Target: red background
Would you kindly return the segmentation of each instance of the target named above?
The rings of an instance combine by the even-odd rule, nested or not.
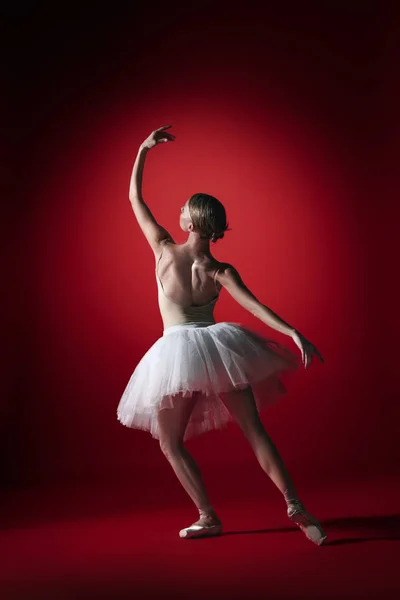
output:
[[[263,421],[300,489],[363,476],[399,475],[398,306],[398,153],[399,149],[397,16],[391,3],[362,9],[332,3],[330,7],[271,10],[202,5],[165,10],[152,5],[135,12],[91,11],[14,15],[10,27],[8,103],[5,114],[7,141],[3,214],[3,391],[1,403],[2,487],[26,489],[46,484],[118,482],[131,491],[130,502],[141,502],[155,482],[166,481],[162,503],[179,496],[186,507],[190,504],[158,446],[148,433],[126,428],[116,421],[116,407],[133,370],[147,349],[163,334],[157,303],[153,253],[138,226],[128,199],[129,179],[139,144],[155,128],[171,123],[176,142],[158,146],[147,155],[142,194],[156,218],[180,244],[187,239],[179,227],[179,208],[192,193],[202,191],[215,195],[225,204],[231,229],[211,250],[218,260],[234,263],[253,294],[314,343],[324,358],[297,374],[284,398],[261,414]],[[213,494],[252,494],[265,478],[237,425],[206,434],[187,445],[206,473]],[[215,312],[216,320],[241,322],[297,351],[291,340],[256,320],[223,291]],[[160,491],[151,497],[160,504]]]
[[[391,127],[396,118],[390,28],[385,11],[354,37],[355,14],[339,33],[327,17],[318,23],[302,14],[301,29],[294,24],[298,15],[268,19],[268,13],[220,13],[211,22],[205,13],[162,22],[112,19],[89,24],[81,14],[80,30],[67,19],[42,28],[40,41],[27,26],[24,47],[35,38],[32,52],[16,55],[13,76],[18,103],[13,104],[11,191],[15,197],[4,206],[9,280],[7,287],[5,392],[2,402],[5,475],[13,483],[134,474],[145,458],[148,469],[164,463],[156,442],[146,433],[126,429],[116,422],[116,407],[128,379],[141,356],[163,332],[157,304],[153,254],[137,224],[128,200],[129,178],[139,144],[154,128],[171,123],[177,142],[156,148],[148,155],[143,179],[143,196],[157,219],[181,244],[186,237],[179,227],[179,208],[194,191],[213,193],[224,203],[232,230],[212,249],[217,259],[232,262],[255,295],[313,342],[326,360],[299,374],[284,400],[263,414],[265,426],[298,476],[305,471],[330,477],[333,471],[382,468],[396,469],[399,458],[396,441],[398,396],[392,386],[397,339],[391,335],[396,317],[386,282],[397,267],[389,248],[391,237],[390,201],[395,204],[396,190],[386,182],[392,147]],[[192,446],[205,462],[227,464],[248,453],[237,427],[193,441]],[[298,351],[292,341],[249,315],[224,292],[216,309],[216,319],[244,323]]]

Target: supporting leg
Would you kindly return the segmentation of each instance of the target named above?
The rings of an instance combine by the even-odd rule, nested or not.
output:
[[[160,447],[170,464],[180,482],[197,507],[200,519],[184,530],[180,532],[180,537],[198,537],[202,535],[213,535],[220,533],[221,523],[213,508],[207,492],[201,472],[195,460],[183,445],[184,433],[196,400],[196,395],[191,398],[176,397],[175,407],[163,409],[159,412],[158,420],[160,435]]]
[[[212,506],[206,490],[202,475],[198,466],[195,460],[181,443],[164,442],[161,448],[180,482],[197,507],[199,511],[208,512],[212,512]]]

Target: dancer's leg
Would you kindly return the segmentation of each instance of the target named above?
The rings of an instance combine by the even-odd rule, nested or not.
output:
[[[183,444],[184,433],[197,398],[196,393],[190,398],[184,398],[180,395],[175,396],[175,404],[174,408],[166,408],[161,410],[158,415],[158,421],[160,437],[160,447],[162,451],[171,465],[180,482],[199,510],[200,515],[214,512],[204,484],[201,472],[195,460],[186,449]]]
[[[325,532],[315,517],[306,511],[304,506],[299,499],[293,483],[278,450],[265,430],[259,416],[251,387],[220,396],[228,409],[239,425],[252,447],[260,465],[283,495],[287,505],[287,514],[292,521],[296,523],[310,540],[319,545],[323,544],[327,537]]]
[[[183,439],[185,430],[195,403],[197,399],[197,394],[193,394],[192,398],[175,397],[175,407],[163,409],[158,413],[158,421],[160,437],[160,447],[170,463],[183,487],[196,505],[200,516],[198,520],[188,527],[183,529],[179,533],[180,538],[189,538],[215,535],[219,535],[222,531],[222,524],[215,512],[210,502],[200,470],[196,462],[183,445]]]
[[[239,390],[222,395],[221,398],[234,418],[237,422],[248,440],[254,452],[261,467],[270,478],[283,495],[286,501],[298,499],[297,493],[293,483],[285,465],[277,449],[269,435],[265,430],[258,413],[253,395],[252,388],[249,387],[244,390]]]

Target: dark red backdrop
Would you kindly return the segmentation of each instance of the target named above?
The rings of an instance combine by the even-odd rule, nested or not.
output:
[[[159,222],[181,243],[186,239],[178,224],[180,206],[194,192],[205,191],[219,197],[226,207],[232,230],[212,249],[217,258],[233,263],[256,296],[315,343],[326,361],[299,373],[282,402],[263,413],[263,421],[297,480],[306,473],[321,478],[364,471],[395,472],[399,463],[396,310],[397,247],[398,225],[394,215],[399,187],[396,169],[399,94],[396,87],[395,20],[392,12],[330,8],[318,13],[301,8],[294,12],[208,10],[203,3],[195,14],[172,10],[168,16],[151,8],[138,12],[50,15],[27,14],[11,28],[7,163],[8,187],[3,213],[5,249],[4,288],[2,431],[3,483],[21,485],[43,482],[143,477],[143,471],[170,469],[150,434],[125,428],[116,420],[116,406],[137,361],[163,332],[156,297],[153,254],[135,220],[128,198],[129,177],[139,144],[154,128],[171,123],[177,142],[154,148],[148,156],[144,174],[144,197]],[[201,465],[219,468],[255,460],[236,426],[188,442]],[[294,344],[247,313],[224,292],[216,309],[216,319],[240,322],[295,349]]]

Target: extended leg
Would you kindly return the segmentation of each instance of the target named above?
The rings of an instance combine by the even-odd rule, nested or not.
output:
[[[287,505],[287,514],[292,521],[296,523],[310,540],[319,545],[323,544],[327,537],[319,522],[307,511],[299,499],[293,483],[278,450],[265,430],[258,413],[251,386],[243,390],[232,392],[221,397],[228,409],[239,425],[251,445],[260,465],[283,495]]]
[[[298,499],[296,490],[284,463],[277,449],[269,435],[265,430],[258,413],[253,395],[252,388],[248,388],[220,396],[232,415],[238,423],[251,446],[261,467],[277,487],[283,495],[286,501]]]

